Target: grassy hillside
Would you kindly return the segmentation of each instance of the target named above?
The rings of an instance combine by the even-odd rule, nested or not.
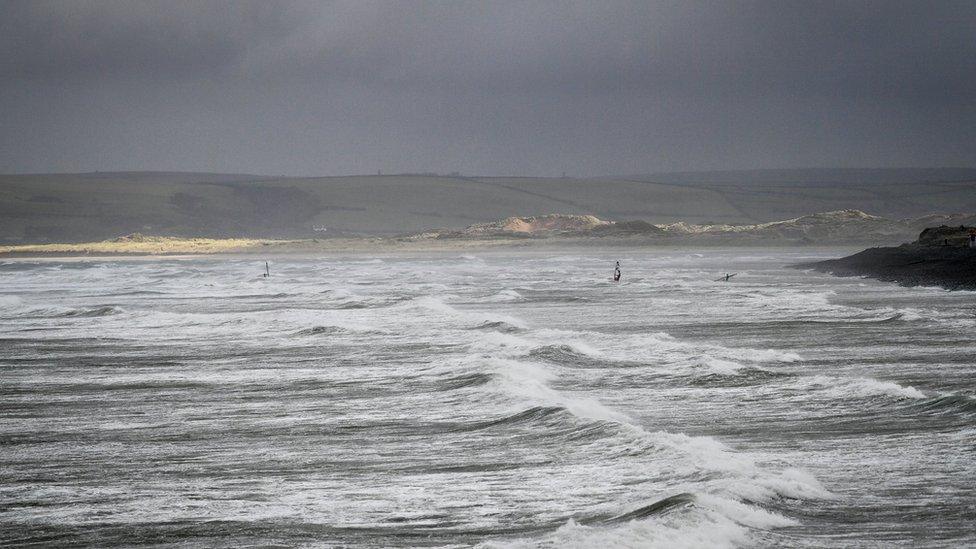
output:
[[[947,169],[943,170],[803,170],[744,172],[711,172],[589,179],[468,177],[410,175],[292,178],[221,174],[139,172],[35,175],[0,175],[0,243],[80,242],[107,239],[134,232],[181,237],[303,238],[359,234],[384,235],[417,232],[425,229],[458,227],[510,217],[551,213],[590,214],[609,220],[644,220],[656,223],[756,223],[796,217],[817,212],[853,208],[888,217],[913,217],[935,212],[976,212],[976,170]]]
[[[917,169],[823,169],[693,172],[640,176],[634,179],[648,180],[719,193],[743,215],[758,222],[796,217],[822,211],[855,209],[890,218],[918,217],[931,213],[967,213],[976,211],[976,169],[961,168]]]

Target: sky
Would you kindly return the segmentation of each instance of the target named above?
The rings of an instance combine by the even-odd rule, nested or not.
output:
[[[584,176],[692,170],[816,167],[976,166],[976,2],[900,1],[636,2],[461,1],[445,2],[108,1],[3,0],[0,4],[0,173],[142,170],[226,172],[297,176],[413,172],[546,176]]]

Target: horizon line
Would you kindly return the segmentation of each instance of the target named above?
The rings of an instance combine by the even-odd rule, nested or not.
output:
[[[96,170],[86,171],[44,171],[6,172],[0,173],[0,177],[13,176],[30,176],[143,174],[206,175],[230,176],[260,178],[313,179],[361,177],[429,177],[452,178],[511,178],[534,179],[582,179],[627,178],[654,175],[671,175],[733,173],[841,171],[848,172],[941,170],[969,170],[976,171],[976,166],[902,166],[900,167],[814,167],[691,169],[656,171],[626,174],[576,175],[565,172],[560,175],[488,174],[465,173],[460,171],[443,172],[429,171],[407,171],[387,172],[379,169],[376,173],[353,173],[322,175],[295,175],[222,171],[143,169]]]

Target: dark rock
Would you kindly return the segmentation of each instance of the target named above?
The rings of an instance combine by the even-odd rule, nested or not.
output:
[[[924,229],[917,241],[897,247],[887,247],[871,248],[844,258],[794,265],[795,268],[811,269],[839,276],[863,276],[885,281],[896,282],[904,286],[940,286],[950,290],[976,290],[976,249],[968,247],[970,229],[966,227],[942,227]],[[959,235],[965,235],[964,241]],[[951,245],[944,245],[947,240]]]
[[[938,227],[931,227],[923,230],[915,244],[921,246],[938,246],[969,247],[970,233],[975,228],[963,226],[953,227],[943,225]]]

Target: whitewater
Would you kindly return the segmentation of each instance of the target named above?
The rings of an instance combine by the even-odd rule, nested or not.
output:
[[[364,547],[956,547],[976,544],[976,301],[972,293],[916,288],[790,269],[787,265],[844,255],[851,250],[618,250],[611,253],[581,250],[269,258],[271,277],[263,277],[265,258],[138,258],[67,260],[5,259],[0,268],[0,545],[219,547],[261,546]],[[624,274],[620,283],[610,281],[617,260]],[[739,273],[728,282],[714,282],[727,272]]]

